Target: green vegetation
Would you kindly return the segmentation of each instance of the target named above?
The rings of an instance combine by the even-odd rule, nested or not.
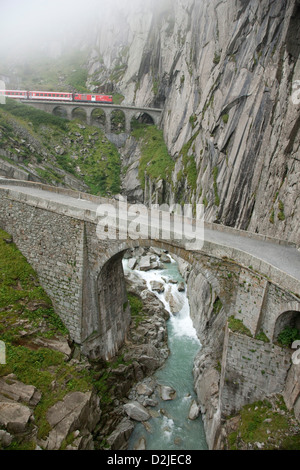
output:
[[[229,450],[233,450],[249,448],[254,449],[259,442],[264,450],[271,450],[275,449],[286,450],[300,450],[300,435],[290,427],[294,418],[293,414],[288,412],[282,396],[277,396],[272,398],[272,402],[267,400],[257,402],[243,407],[239,414],[240,419],[238,429],[231,433],[228,437],[228,446]]]
[[[163,138],[163,132],[153,125],[139,125],[133,130],[132,134],[141,144],[141,156],[139,168],[139,177],[142,187],[145,188],[145,174],[149,176],[153,180],[157,181],[161,179],[171,182],[171,175],[175,165],[174,162],[170,156]]]
[[[260,341],[262,341],[266,343],[269,343],[270,341],[269,339],[263,331],[262,329],[256,336],[255,338]]]
[[[14,116],[32,124],[35,130],[38,130],[39,127],[44,125],[53,126],[63,131],[67,131],[66,120],[60,117],[52,115],[36,109],[27,105],[24,105],[11,99],[6,99],[6,104],[1,106],[1,110],[2,110]]]
[[[0,107],[0,145],[11,153],[16,153],[16,148],[20,149],[18,157],[22,157],[23,164],[35,163],[37,173],[47,184],[64,184],[64,174],[58,170],[63,170],[84,182],[88,185],[90,193],[103,196],[120,193],[120,180],[121,167],[120,156],[116,147],[108,141],[103,132],[97,127],[89,126],[76,121],[70,121],[7,99],[7,104]],[[36,144],[37,151],[30,150],[32,139]],[[62,155],[56,151],[57,146],[62,149]],[[27,142],[23,139],[26,132],[28,136]],[[16,165],[13,160],[7,159],[11,164]]]
[[[221,58],[220,54],[217,54],[216,51],[214,56],[213,63],[216,65],[220,64],[219,63]]]
[[[216,315],[220,312],[223,306],[223,305],[220,299],[218,298],[217,298],[214,303],[213,308],[213,313]]]
[[[215,199],[215,205],[218,206],[220,205],[220,200],[218,192],[218,187],[217,183],[218,173],[219,171],[217,167],[214,167],[213,172],[213,183]]]
[[[128,298],[131,310],[131,316],[134,321],[137,328],[142,320],[143,322],[144,316],[142,311],[143,307],[143,304],[141,300],[136,296],[132,294],[128,294]]]
[[[118,134],[122,132],[125,132],[125,115],[123,111],[113,111],[112,114],[111,120],[112,132]]]
[[[79,372],[72,366],[65,362],[65,357],[62,353],[34,345],[34,338],[39,337],[53,338],[60,334],[66,336],[68,332],[60,319],[54,312],[51,302],[44,291],[39,285],[36,273],[13,243],[5,243],[10,239],[10,235],[0,229],[0,339],[6,343],[6,357],[7,365],[0,365],[0,376],[5,376],[12,373],[16,375],[17,379],[28,385],[35,385],[42,393],[42,398],[35,410],[35,422],[39,429],[39,438],[45,437],[50,429],[46,417],[47,409],[73,390],[86,391],[92,388],[92,382],[86,371]],[[56,388],[50,387],[55,378]],[[14,442],[13,447],[18,446]]]
[[[247,336],[252,337],[252,335],[249,329],[243,324],[242,320],[237,319],[233,316],[229,317],[228,326],[230,328],[232,332],[235,332],[246,335]]]
[[[285,220],[284,205],[282,201],[280,200],[279,199],[278,207],[279,209],[278,218],[280,221],[284,221]]]
[[[192,114],[194,115],[191,115],[189,121],[192,126],[193,130],[194,129],[197,123],[197,118],[196,114]]]
[[[67,83],[71,88],[76,90],[78,92],[84,93],[89,92],[88,88],[86,88],[86,84],[88,77],[88,73],[86,69],[80,68],[80,69],[72,71],[68,77],[67,79]]]
[[[121,105],[125,98],[124,96],[118,93],[115,93],[113,96],[113,103],[119,105]]]
[[[19,60],[18,64],[14,63],[14,70],[17,76],[22,78],[20,85],[20,90],[62,91],[63,92],[80,91],[84,92],[89,91],[86,87],[86,79],[87,75],[86,68],[86,62],[89,55],[88,51],[84,50],[81,51],[77,50],[75,52],[62,55],[58,58],[52,58],[40,56],[30,60],[31,62]],[[10,75],[9,70],[9,64],[7,64],[8,68],[6,73],[4,62],[1,65],[1,74],[6,74]]]
[[[186,179],[189,187],[195,192],[197,188],[197,178],[198,176],[196,163],[194,155],[188,155],[191,149],[194,142],[199,134],[200,131],[197,131],[185,145],[183,146],[179,155],[182,156],[183,169],[182,172],[182,177],[184,176]]]
[[[225,125],[226,123],[227,125],[229,118],[229,114],[224,114],[222,115],[222,119]]]
[[[300,340],[300,332],[297,328],[287,327],[285,327],[278,336],[277,340],[280,345],[284,347],[290,347],[294,341],[299,340]]]

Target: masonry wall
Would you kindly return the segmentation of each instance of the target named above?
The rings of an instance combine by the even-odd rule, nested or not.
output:
[[[228,416],[235,413],[245,405],[263,399],[267,395],[274,393],[281,393],[285,390],[285,385],[288,372],[292,364],[290,351],[279,347],[273,344],[262,342],[241,334],[233,332],[227,328],[225,336],[222,367],[222,373],[220,387],[220,402],[221,411],[224,416]]]
[[[83,222],[63,215],[41,209],[16,201],[9,200],[3,197],[0,200],[0,227],[13,236],[13,240],[35,270],[43,287],[53,302],[54,308],[68,329],[75,342],[81,343],[82,293],[83,249]]]

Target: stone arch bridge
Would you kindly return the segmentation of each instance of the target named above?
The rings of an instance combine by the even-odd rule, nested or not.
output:
[[[115,112],[121,112],[124,114],[125,122],[125,133],[131,133],[131,125],[133,118],[142,115],[148,117],[153,124],[159,126],[163,109],[154,108],[140,107],[106,104],[92,103],[70,102],[59,102],[61,101],[54,102],[44,101],[22,100],[23,103],[52,114],[58,109],[64,111],[67,118],[70,120],[74,119],[74,112],[77,110],[81,110],[85,112],[86,116],[86,121],[88,125],[91,125],[93,121],[93,113],[97,110],[101,110],[105,116],[105,131],[108,135],[112,130],[112,119]]]
[[[234,412],[236,408],[263,398],[269,393],[277,393],[287,389],[287,403],[300,409],[299,366],[292,366],[291,351],[280,348],[275,342],[279,326],[292,321],[299,326],[300,306],[300,253],[296,246],[280,240],[211,224],[205,223],[204,243],[201,248],[191,249],[184,240],[162,240],[159,235],[141,239],[100,239],[97,235],[97,209],[104,204],[116,209],[118,200],[109,200],[65,189],[57,188],[37,183],[0,179],[0,227],[12,235],[15,243],[37,272],[42,285],[52,300],[55,309],[69,330],[72,340],[81,346],[83,353],[93,358],[112,359],[124,343],[131,319],[125,284],[122,262],[125,251],[136,246],[153,246],[162,248],[190,263],[191,269],[189,284],[193,289],[190,293],[191,316],[201,341],[212,335],[218,339],[214,346],[222,368],[221,375],[215,380],[219,389],[219,411],[214,410],[217,421]],[[246,336],[230,329],[228,321],[230,317],[240,320],[250,333]],[[269,338],[267,343],[257,335],[262,332]],[[209,382],[216,372],[214,368],[205,380]],[[199,402],[204,398],[199,390]]]

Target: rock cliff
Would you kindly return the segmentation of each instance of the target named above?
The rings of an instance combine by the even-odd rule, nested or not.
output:
[[[162,127],[169,152],[175,163],[171,182],[166,193],[166,203],[179,202],[202,203],[206,206],[205,216],[207,220],[252,231],[280,237],[299,242],[297,227],[299,223],[299,100],[297,94],[297,81],[300,77],[299,36],[300,4],[298,0],[235,0],[231,2],[216,0],[167,0],[163,2],[132,2],[124,8],[121,3],[108,32],[102,26],[89,62],[89,83],[97,83],[125,95],[126,104],[159,106],[164,108]]]

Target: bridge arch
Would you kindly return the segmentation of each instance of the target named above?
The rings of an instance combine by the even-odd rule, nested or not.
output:
[[[147,112],[142,112],[144,113],[139,113],[134,115],[130,120],[130,126],[131,130],[133,129],[140,124],[153,125],[155,124],[155,120],[151,114]]]
[[[69,116],[68,111],[66,108],[66,107],[58,105],[53,108],[52,113],[53,115],[58,116],[63,118],[68,119]]]
[[[116,109],[111,112],[110,118],[111,122],[111,132],[114,133],[122,133],[126,132],[127,128],[126,123],[126,115],[124,111]]]
[[[92,309],[90,305],[86,305],[86,312],[94,311],[94,317],[89,320],[83,330],[82,335],[86,340],[83,345],[83,352],[85,352],[91,357],[101,357],[109,360],[113,358],[124,343],[124,339],[131,323],[130,306],[129,306],[122,262],[126,251],[132,249],[140,247],[145,248],[155,247],[177,256],[187,262],[192,266],[198,265],[197,271],[199,272],[199,265],[192,253],[174,244],[167,241],[160,241],[152,239],[140,239],[136,240],[117,241],[108,244],[105,252],[101,251],[96,259],[93,270],[90,274],[89,299],[94,299],[94,304]],[[206,279],[209,284],[212,281],[211,272],[209,280],[203,270],[202,274]],[[212,298],[213,302],[218,298],[218,294],[214,293]],[[91,331],[91,325],[93,325],[93,331]],[[214,287],[210,291],[214,291]]]
[[[107,122],[107,116],[105,112],[102,108],[94,108],[91,113],[91,118],[90,116],[91,121],[91,125],[99,127],[104,130]]]
[[[71,118],[79,120],[79,121],[87,123],[88,117],[86,110],[82,107],[73,107],[71,113]]]

